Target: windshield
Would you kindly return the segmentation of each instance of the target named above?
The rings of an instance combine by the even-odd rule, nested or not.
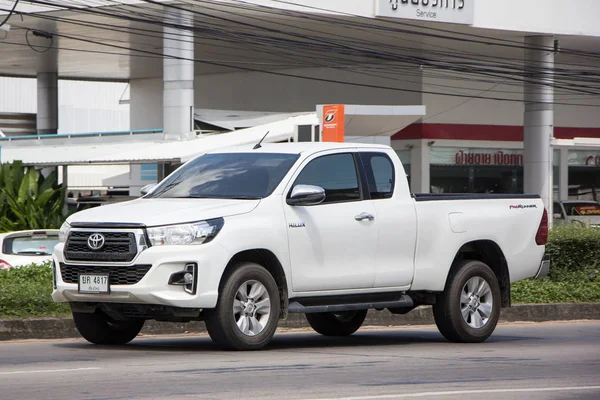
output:
[[[5,239],[4,254],[22,255],[51,255],[55,246],[59,241],[58,236],[47,235],[39,238],[33,237],[17,237]]]
[[[585,203],[565,203],[564,205],[567,216],[600,216],[600,204],[594,203]]]
[[[259,199],[269,196],[280,182],[299,156],[296,154],[258,153],[236,153],[206,154],[190,162],[164,181],[151,193],[145,198],[216,198],[239,199]]]

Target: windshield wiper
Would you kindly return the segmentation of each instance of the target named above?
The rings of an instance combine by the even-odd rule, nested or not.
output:
[[[20,251],[15,254],[20,255],[22,254],[26,255],[50,255],[50,253],[43,252],[39,251]]]

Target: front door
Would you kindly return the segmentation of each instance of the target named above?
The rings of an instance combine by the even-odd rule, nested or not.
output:
[[[364,200],[358,172],[358,164],[353,153],[324,154],[306,161],[286,194],[297,184],[315,185],[325,188],[326,198],[321,204],[309,206],[290,206],[283,200],[288,231],[293,291],[298,292],[369,288],[374,285],[376,269],[377,233],[375,208],[371,200]]]

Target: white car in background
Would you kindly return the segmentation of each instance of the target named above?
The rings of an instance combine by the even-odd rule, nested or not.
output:
[[[58,230],[53,229],[47,230],[35,230],[17,231],[0,234],[0,270],[9,270],[12,268],[22,267],[36,263],[38,264],[51,261],[51,255],[56,244],[59,243]]]
[[[581,200],[570,200],[566,201],[554,202],[553,207],[553,217],[555,225],[559,225],[576,224],[584,226],[588,226],[594,228],[600,228],[600,203],[595,201]]]

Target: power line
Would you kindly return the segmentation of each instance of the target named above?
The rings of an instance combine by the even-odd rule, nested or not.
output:
[[[15,1],[12,8],[6,16],[0,23],[0,27],[2,27],[10,18],[13,14],[20,0],[15,0]]]
[[[140,50],[124,46],[112,45],[92,40],[84,40],[68,35],[60,34],[56,36],[69,38],[75,40],[79,40],[83,42],[134,51],[168,58],[184,60],[222,67],[232,68],[244,71],[261,73],[278,76],[317,81],[322,82],[343,84],[353,86],[378,89],[405,92],[427,94],[456,97],[469,98],[475,98],[487,100],[506,101],[517,102],[522,103],[522,100],[482,96],[475,96],[455,94],[450,94],[438,92],[389,87],[379,85],[358,83],[325,78],[313,77],[275,71],[265,71],[254,68],[229,65],[222,63],[177,56],[165,56],[161,53],[144,50]],[[554,102],[551,104],[588,107],[600,107],[600,105]],[[534,102],[534,103],[549,104],[545,102]]]
[[[489,65],[478,63],[465,64],[464,61],[470,61],[463,57],[463,64],[458,66],[450,65],[448,60],[444,61],[427,59],[420,57],[403,57],[401,60],[406,63],[417,65],[424,63],[429,67],[437,68],[444,70],[455,71],[468,74],[478,74],[492,78],[506,78],[507,74],[512,79],[516,81],[521,82],[527,79],[524,71],[516,70],[509,70],[505,72],[497,68],[490,69]],[[255,35],[239,34],[233,38],[238,40],[240,37],[246,41],[245,45],[250,41],[262,40],[263,44],[282,47],[288,46],[305,46],[302,54],[307,55],[313,55],[309,52],[324,52],[323,46],[319,47],[301,40],[296,40],[292,41],[288,40],[278,40],[272,37],[267,38]],[[581,90],[582,85],[576,84],[582,80],[565,80],[557,73],[554,83],[546,84],[558,89],[562,89],[591,95],[595,95],[598,93],[588,90]],[[394,57],[400,56],[396,54],[389,54],[378,52],[357,53],[355,49],[348,49],[348,44],[341,47],[345,50],[350,50],[350,54],[345,55],[362,56],[362,57],[371,56],[380,60],[390,61],[390,57],[395,62]],[[174,26],[188,30],[196,37],[198,30],[193,27],[183,26],[180,24],[164,23],[163,21],[149,20],[139,18],[135,21],[142,23],[148,23],[162,27],[167,26]],[[231,65],[232,61],[210,62],[195,59],[196,62],[231,68],[240,70],[240,68]],[[115,15],[110,13],[102,12],[102,16],[109,18],[118,18],[126,20],[130,20],[129,16],[119,15]],[[341,69],[356,73],[349,68],[340,67],[339,65],[334,66],[322,65],[325,67]],[[142,50],[134,48],[120,46],[122,48],[144,54]],[[211,28],[214,35],[214,29],[218,32],[223,32],[222,26],[217,25]],[[150,56],[161,58],[163,57],[163,53],[149,52]],[[325,44],[330,45],[339,46],[337,42],[329,41]],[[296,75],[296,77],[303,79],[313,79],[310,77]],[[77,40],[82,41],[81,37],[69,37],[73,40]],[[342,81],[334,82],[335,83],[350,84],[357,84]],[[257,70],[252,70],[256,72],[271,73],[270,71]],[[410,91],[403,88],[395,88],[389,90],[399,90]],[[329,58],[329,62],[340,62],[335,59]],[[433,94],[450,95],[445,93],[430,92]],[[261,28],[251,24],[245,25],[254,28]],[[515,99],[507,99],[491,98],[490,99],[506,100],[510,101]],[[373,85],[358,84],[360,86],[373,87]],[[556,83],[563,81],[567,86],[560,85]],[[94,42],[94,43],[105,46],[109,44]],[[294,53],[299,53],[298,49],[294,47]],[[401,50],[414,50],[414,48],[405,48]],[[204,13],[207,18],[212,18],[214,17]],[[304,36],[299,39],[313,39]],[[381,77],[381,75],[370,74],[368,75]],[[79,8],[75,8],[79,12],[83,11]],[[97,10],[93,10],[93,14],[97,14]],[[208,32],[205,28],[205,32],[210,33],[210,28]],[[208,37],[211,41],[215,38]],[[458,89],[465,90],[465,88],[455,88]],[[598,82],[591,79],[593,83]],[[368,41],[363,43],[371,44]],[[286,74],[293,77],[293,74]],[[590,85],[585,85],[586,89]],[[230,20],[229,22],[238,23]],[[46,4],[49,2],[41,2]],[[148,55],[147,51],[144,55]],[[224,40],[221,37],[220,41]],[[264,42],[265,38],[268,41]],[[542,76],[544,71],[541,71]],[[393,80],[393,77],[388,78]],[[91,24],[93,26],[98,24]],[[208,24],[203,25],[210,26]]]
[[[593,95],[598,93],[587,89],[590,85],[579,85],[572,83],[567,84],[567,86],[564,86],[557,84],[560,80],[560,76],[558,74],[554,76],[555,82],[552,86],[560,89],[573,90],[577,92],[582,92],[581,87],[585,88],[583,92]],[[448,69],[453,69],[458,72],[479,73],[492,76],[499,76],[497,71],[486,71],[482,68],[474,69],[477,65],[473,66],[465,65],[466,66],[449,68]],[[416,59],[403,59],[403,61],[415,63],[425,63],[429,65],[434,61],[423,59]],[[515,79],[521,82],[521,79],[513,77],[520,75],[515,71],[511,71],[511,79]],[[151,21],[145,21],[145,22],[163,25],[161,22],[153,20]],[[541,85],[549,85],[542,81]],[[385,55],[384,57],[378,57],[381,59],[386,59]],[[186,27],[184,28],[190,29],[190,27]],[[294,43],[298,45],[298,42]],[[437,66],[434,63],[433,66]],[[519,74],[523,76],[525,74]],[[375,56],[377,56],[376,52]]]

